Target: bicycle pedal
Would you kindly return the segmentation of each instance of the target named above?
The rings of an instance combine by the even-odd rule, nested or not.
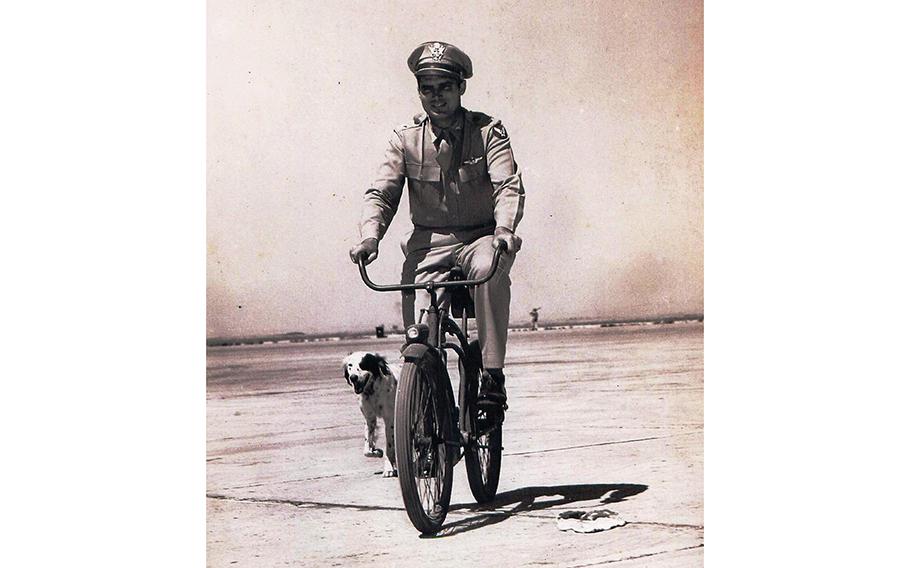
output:
[[[428,449],[419,454],[417,460],[417,476],[420,478],[430,478],[435,477],[436,466],[438,457],[435,451]]]
[[[477,426],[480,431],[482,431],[501,425],[505,419],[505,413],[499,409],[492,410],[481,409],[480,414],[477,419]]]

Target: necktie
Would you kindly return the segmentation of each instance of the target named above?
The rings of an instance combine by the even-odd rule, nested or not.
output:
[[[437,161],[441,168],[443,173],[448,174],[453,160],[453,149],[451,143],[449,142],[450,134],[444,130],[441,133],[438,139],[437,154]]]

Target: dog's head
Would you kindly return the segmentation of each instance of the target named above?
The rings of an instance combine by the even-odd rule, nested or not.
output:
[[[391,374],[386,359],[378,353],[354,352],[345,357],[343,364],[344,377],[356,394],[364,393],[369,394],[372,390],[372,383],[378,376]]]

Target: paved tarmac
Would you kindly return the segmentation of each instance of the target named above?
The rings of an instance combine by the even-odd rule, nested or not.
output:
[[[461,462],[456,468],[451,510],[440,535],[424,539],[411,526],[404,511],[397,479],[381,477],[382,461],[361,455],[363,423],[356,397],[343,379],[340,360],[351,351],[372,350],[396,359],[401,338],[209,348],[207,368],[207,564],[212,567],[259,566],[566,566],[680,567],[703,566],[703,324],[676,324],[511,332],[506,367],[510,409],[504,427],[504,453],[499,496],[491,506],[479,507],[473,500]],[[590,535],[557,530],[558,513],[578,509],[589,511],[609,509],[626,521],[626,525]]]

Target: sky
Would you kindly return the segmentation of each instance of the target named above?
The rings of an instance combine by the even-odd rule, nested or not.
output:
[[[259,3],[223,0],[208,3],[207,72],[207,336],[227,336],[298,331],[309,333],[364,330],[379,324],[401,324],[396,294],[369,291],[346,251],[359,241],[358,224],[363,193],[373,179],[392,131],[420,111],[415,82],[405,63],[410,52],[421,42],[436,40],[456,44],[472,58],[474,69],[462,105],[501,119],[508,130],[526,189],[525,216],[517,231],[524,243],[512,270],[512,323],[527,322],[531,307],[541,307],[541,321],[575,318],[632,318],[703,311],[703,12],[701,2],[538,2],[483,2]],[[410,226],[405,198],[369,272],[377,282],[395,282],[403,259],[398,243]]]

